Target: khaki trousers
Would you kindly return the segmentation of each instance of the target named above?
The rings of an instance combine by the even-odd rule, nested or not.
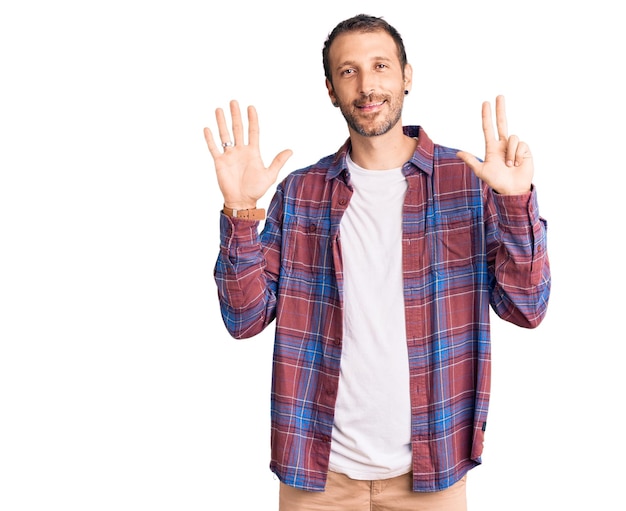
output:
[[[466,476],[454,485],[442,491],[425,493],[412,491],[412,473],[389,479],[369,481],[353,480],[342,474],[329,472],[325,492],[312,492],[296,489],[280,482],[279,511],[466,511]]]

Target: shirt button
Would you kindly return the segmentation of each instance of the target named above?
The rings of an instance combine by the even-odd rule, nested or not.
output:
[[[317,230],[317,226],[315,224],[311,224],[308,229],[311,233],[315,232]]]
[[[343,205],[342,206],[346,204],[347,202],[345,198],[340,198],[338,202],[339,202],[339,205]]]

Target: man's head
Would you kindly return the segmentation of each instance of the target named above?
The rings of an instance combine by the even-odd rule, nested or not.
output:
[[[394,128],[398,127],[405,95],[410,89],[412,81],[412,68],[407,62],[404,46],[399,33],[385,21],[380,18],[364,15],[359,15],[342,22],[330,33],[323,50],[323,59],[329,96],[334,106],[339,107],[352,133],[367,137],[383,135]]]
[[[326,79],[332,84],[333,83],[329,60],[329,53],[331,45],[339,35],[350,32],[365,32],[384,31],[393,39],[397,47],[398,57],[401,67],[403,71],[407,63],[407,57],[404,44],[401,36],[397,30],[381,17],[376,17],[364,14],[360,14],[341,22],[331,31],[326,40],[322,51],[323,65]]]

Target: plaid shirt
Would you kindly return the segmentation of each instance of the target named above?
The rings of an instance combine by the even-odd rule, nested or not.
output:
[[[538,325],[546,313],[550,289],[550,273],[546,245],[546,222],[539,216],[535,189],[522,196],[500,196],[484,185],[450,148],[435,145],[419,126],[404,127],[405,134],[419,139],[413,158],[402,167],[408,183],[403,212],[403,269],[407,344],[409,357],[414,491],[438,491],[450,486],[481,461],[490,390],[490,354],[489,305],[503,319],[530,329]],[[259,236],[257,222],[221,216],[221,244],[215,274],[223,319],[230,334],[236,338],[254,337],[276,318],[271,413],[271,468],[282,482],[306,490],[323,491],[328,469],[334,411],[341,361],[343,278],[340,221],[352,195],[345,157],[350,148],[349,139],[337,153],[321,159],[317,164],[291,173],[280,183],[270,205],[263,230]]]

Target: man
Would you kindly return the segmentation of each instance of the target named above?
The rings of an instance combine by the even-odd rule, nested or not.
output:
[[[258,221],[266,218],[256,204],[274,182],[292,151],[282,151],[266,169],[259,155],[257,113],[248,107],[248,144],[244,140],[242,117],[237,102],[231,102],[232,139],[222,109],[215,110],[221,149],[207,127],[205,136],[224,198],[221,220],[221,248],[214,272],[226,329],[236,338],[253,337],[276,319],[272,396],[272,469],[280,480],[280,510],[427,509],[466,510],[465,473],[481,462],[490,386],[489,306],[503,319],[528,328],[536,327],[545,316],[551,286],[546,244],[546,224],[538,215],[536,191],[532,185],[533,163],[528,145],[508,133],[503,97],[496,98],[497,138],[493,130],[490,103],[484,103],[482,114],[487,153],[481,162],[471,155],[434,144],[421,127],[401,125],[402,101],[412,88],[412,71],[399,33],[381,18],[361,15],[341,22],[329,35],[322,53],[329,97],[347,121],[349,138],[337,153],[288,175],[276,188],[261,235],[257,233]]]

